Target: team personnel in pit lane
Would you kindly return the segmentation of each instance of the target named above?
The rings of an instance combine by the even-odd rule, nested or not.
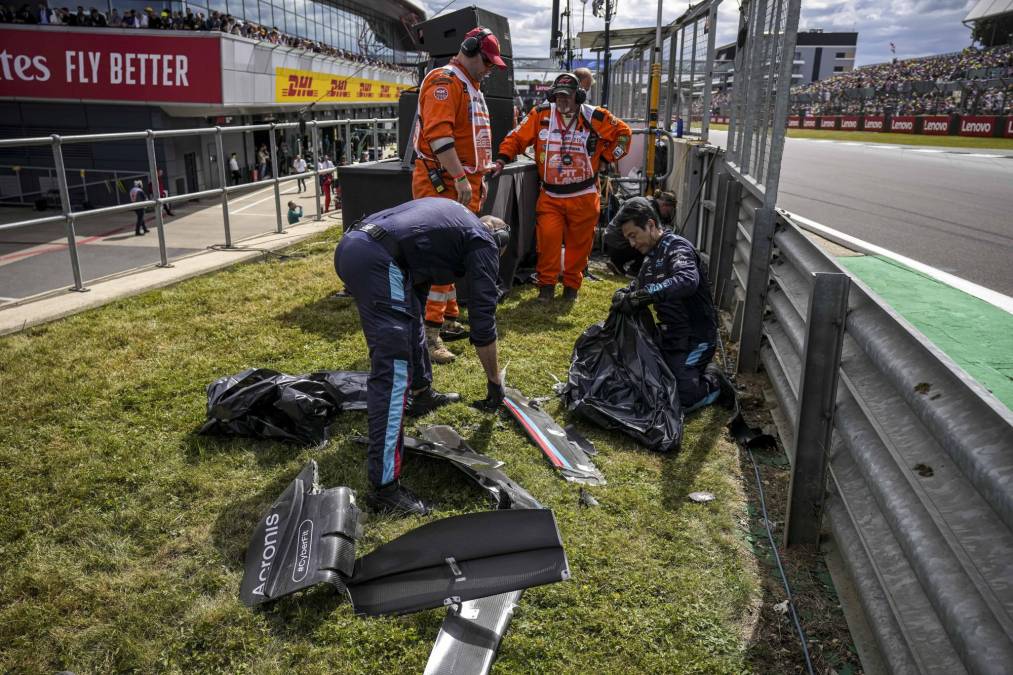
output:
[[[413,197],[443,197],[456,200],[477,214],[484,200],[484,176],[492,167],[492,142],[490,119],[484,97],[478,86],[494,67],[507,67],[501,56],[497,37],[485,27],[477,27],[467,33],[458,53],[446,66],[435,68],[427,74],[420,87],[415,132],[413,143],[418,158],[414,167],[412,187]],[[440,335],[441,330],[461,334],[465,329],[457,321],[459,310],[456,300],[456,290],[453,284],[437,284],[431,288],[426,304],[425,322],[430,356],[433,362],[441,364],[453,361],[455,357],[445,346]]]
[[[623,235],[621,228],[622,223],[614,216],[606,228],[604,235],[604,241],[606,252],[609,257],[609,268],[613,273],[621,275],[629,274],[635,277],[638,273],[643,260],[643,255],[631,247]],[[663,230],[673,231],[677,202],[675,194],[665,191],[658,191],[650,198],[638,197],[630,198],[646,201],[656,214],[656,221]]]
[[[565,241],[566,247],[563,268],[564,299],[576,300],[592,246],[595,227],[601,213],[597,174],[601,161],[616,161],[628,152],[631,131],[628,125],[611,114],[607,109],[583,104],[586,93],[579,87],[577,76],[565,72],[555,79],[547,101],[533,109],[521,125],[511,131],[500,145],[494,175],[532,144],[542,185],[536,208],[536,240],[538,252],[537,269],[540,301],[551,301],[560,272],[561,251]]]
[[[499,257],[509,241],[509,227],[501,220],[490,215],[480,219],[456,201],[424,197],[363,218],[340,240],[335,253],[335,269],[356,302],[369,351],[371,368],[367,389],[369,442],[367,454],[368,474],[372,489],[367,501],[376,511],[428,514],[429,506],[400,484],[404,414],[418,416],[460,399],[459,395],[434,391],[421,312],[430,283],[451,281],[456,277],[468,278],[471,338],[487,378],[487,397],[475,406],[494,411],[503,401],[504,392],[497,359],[496,309],[498,294]]]
[[[716,315],[705,268],[692,244],[685,239],[661,228],[655,220],[656,215],[645,199],[631,199],[625,203],[617,216],[623,233],[630,245],[645,257],[637,278],[629,286],[617,290],[613,298],[613,307],[631,315],[653,304],[658,319],[659,349],[676,379],[680,402],[685,413],[716,402],[729,406],[734,404],[734,388],[719,367],[711,363],[717,344]]]

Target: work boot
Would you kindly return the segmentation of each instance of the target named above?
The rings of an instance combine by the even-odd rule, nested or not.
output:
[[[469,337],[469,331],[463,324],[453,319],[446,319],[440,331],[440,337],[445,341],[453,341],[463,339]]]
[[[430,359],[433,363],[442,364],[447,364],[453,362],[456,356],[447,349],[440,335],[440,329],[432,326],[426,326],[426,335]]]
[[[716,402],[720,406],[730,410],[735,408],[736,404],[737,393],[732,382],[720,367],[714,363],[709,363],[705,369],[705,376],[718,385],[720,392]]]
[[[576,302],[578,295],[578,289],[564,286],[563,293],[562,297],[564,301],[569,302]]]
[[[555,285],[553,284],[551,285],[544,285],[539,287],[538,301],[546,303],[550,302],[554,299]]]
[[[415,514],[425,516],[431,512],[430,506],[410,490],[402,485],[396,480],[384,486],[373,489],[366,497],[365,501],[370,510],[376,513],[399,515],[410,515]]]
[[[406,413],[409,417],[419,417],[429,413],[440,407],[461,401],[460,394],[454,392],[442,393],[435,390],[431,386],[421,392],[412,394],[407,408]]]

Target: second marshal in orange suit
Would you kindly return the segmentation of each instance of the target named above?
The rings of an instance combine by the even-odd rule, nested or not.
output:
[[[510,132],[499,146],[494,175],[528,147],[534,144],[536,161],[541,181],[541,189],[536,208],[536,239],[538,251],[537,273],[540,300],[552,300],[560,271],[562,249],[565,241],[565,259],[562,265],[563,299],[576,300],[593,243],[595,226],[599,218],[600,204],[597,174],[602,161],[616,161],[628,153],[631,128],[604,108],[583,104],[586,94],[579,86],[577,77],[569,72],[556,77],[546,102],[534,108],[521,125]]]
[[[446,66],[435,68],[428,73],[420,86],[415,133],[413,140],[416,156],[412,182],[413,198],[436,196],[455,199],[477,215],[485,198],[484,176],[494,167],[491,128],[488,109],[479,87],[482,80],[496,67],[505,69],[497,37],[485,27],[477,27],[466,34],[458,53]],[[425,320],[428,348],[431,360],[436,363],[447,363],[454,360],[454,354],[445,347],[439,333],[445,325],[452,333],[464,330],[455,320],[459,315],[454,284],[433,284],[426,303]]]

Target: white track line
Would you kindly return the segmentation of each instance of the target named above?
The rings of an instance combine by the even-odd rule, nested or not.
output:
[[[924,148],[920,148],[918,149],[913,149],[912,152],[927,153],[944,153],[944,150]]]
[[[989,154],[981,153],[965,153],[964,152],[965,156],[971,157],[990,158],[1001,158],[1002,155]]]
[[[925,264],[831,228],[797,214],[789,213],[790,217],[809,229],[839,243],[852,246],[864,253],[882,256],[922,273],[943,283],[989,303],[1013,315],[1013,298]]]

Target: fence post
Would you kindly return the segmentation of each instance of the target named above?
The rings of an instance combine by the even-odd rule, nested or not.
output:
[[[728,175],[727,190],[723,204],[722,233],[720,242],[721,252],[717,272],[718,286],[715,290],[715,302],[727,310],[730,306],[733,294],[731,280],[735,250],[738,234],[738,218],[742,187],[739,181]]]
[[[814,546],[818,544],[825,493],[825,478],[832,438],[836,397],[848,307],[850,280],[845,273],[816,273],[809,304],[799,394],[799,410],[795,432],[795,449],[786,514],[784,546],[806,545]]]
[[[374,161],[380,159],[379,139],[378,132],[378,122],[376,118],[372,118],[371,121],[371,127],[373,150],[373,157]]]
[[[160,260],[159,267],[170,267],[167,258],[166,244],[161,194],[157,171],[157,163],[154,140],[154,132],[148,128],[146,141],[149,177],[149,183],[154,194],[156,227]]]
[[[272,175],[273,189],[274,198],[276,213],[276,233],[284,233],[283,225],[280,194],[279,175],[279,171],[277,159],[277,144],[275,134],[276,123],[271,123],[269,133],[269,145]]]
[[[311,130],[311,143],[313,147],[312,157],[314,182],[315,200],[316,210],[314,218],[317,222],[322,219],[321,198],[320,171],[321,157],[319,150],[320,148],[319,141],[319,132],[316,120],[313,120]]]
[[[755,372],[760,362],[760,347],[763,315],[765,310],[767,293],[769,284],[769,266],[775,223],[775,213],[772,209],[760,207],[755,212],[748,273],[742,322],[739,338],[740,348],[737,372]]]
[[[228,193],[228,181],[226,171],[226,160],[223,147],[222,129],[219,125],[215,127],[216,132],[215,136],[216,150],[218,157],[219,177],[222,191],[221,196],[221,200],[225,238],[225,248],[232,248],[229,214]]]
[[[88,290],[83,284],[79,258],[76,243],[75,225],[71,205],[60,136],[54,133],[52,137],[52,149],[54,160],[54,167],[58,183],[62,211],[66,221],[66,230],[68,241],[68,249],[71,261],[74,285],[70,290],[84,292]]]

